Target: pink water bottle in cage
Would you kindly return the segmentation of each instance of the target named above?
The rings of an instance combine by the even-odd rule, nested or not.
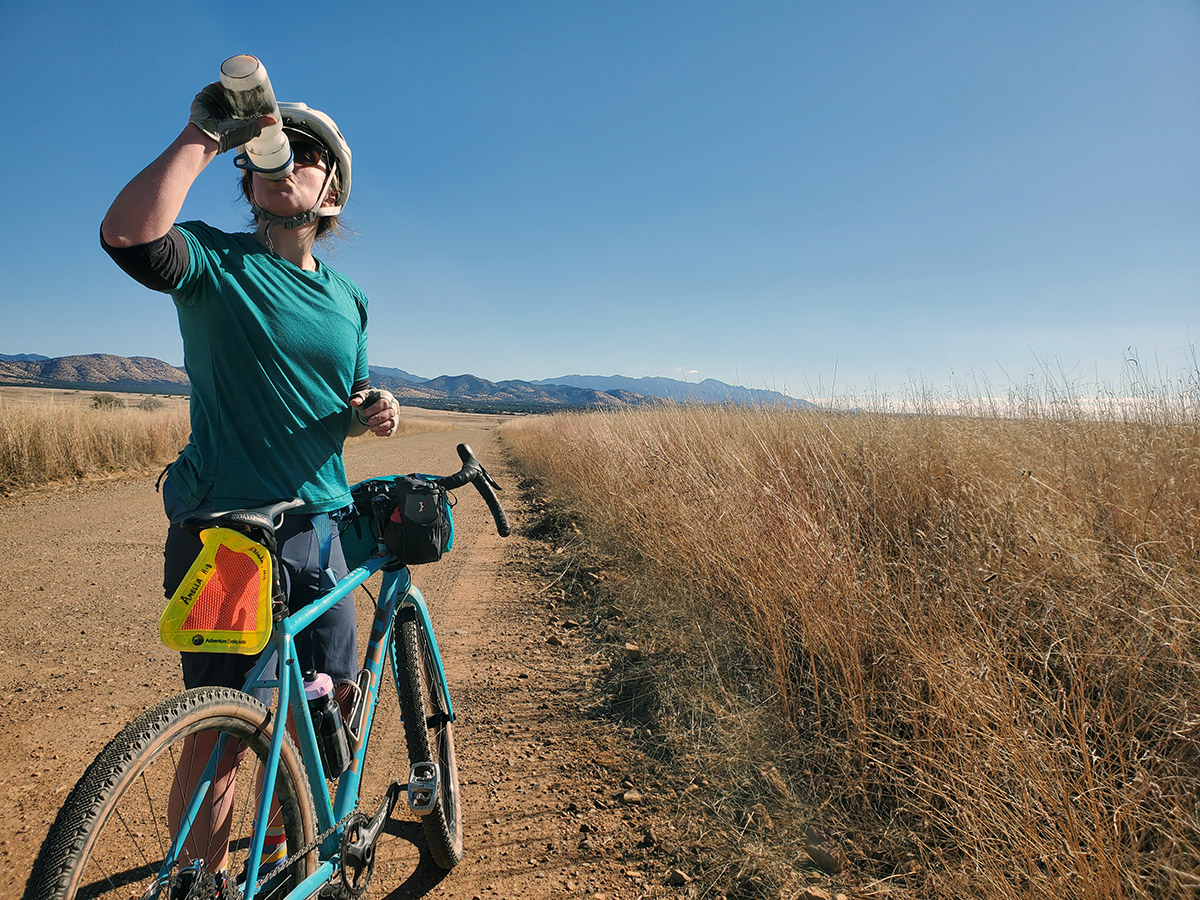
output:
[[[332,680],[328,674],[309,671],[304,673],[304,687],[322,764],[327,778],[336,778],[348,767],[351,757],[348,740],[339,709],[334,697]]]

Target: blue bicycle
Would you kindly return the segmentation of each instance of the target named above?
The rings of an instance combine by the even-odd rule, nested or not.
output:
[[[381,478],[356,484],[353,523],[371,544],[370,556],[314,603],[288,615],[276,575],[271,648],[262,653],[243,689],[197,688],[165,700],[135,719],[102,751],[70,793],[38,855],[26,888],[26,900],[80,900],[86,898],[161,900],[298,900],[318,896],[353,900],[363,895],[372,876],[376,843],[401,795],[420,817],[433,861],[444,870],[454,867],[463,857],[460,806],[453,728],[455,718],[428,609],[393,541],[384,539],[390,521],[396,522],[398,478]],[[306,680],[294,653],[294,636],[381,569],[384,573],[354,701],[346,723],[306,699]],[[410,765],[406,782],[393,781],[373,813],[361,811],[359,793],[385,662],[389,659],[401,712]],[[497,486],[465,444],[457,446],[464,467],[452,477],[408,476],[446,492],[470,482],[480,491],[503,537],[510,529],[495,492]],[[253,537],[275,555],[274,533],[284,511],[299,502],[290,501],[267,507],[208,517],[196,527],[230,527]],[[249,695],[255,689],[277,691],[276,713]],[[293,728],[278,727],[286,717]]]

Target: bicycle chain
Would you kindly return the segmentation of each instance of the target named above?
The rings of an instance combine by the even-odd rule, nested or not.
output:
[[[256,896],[265,884],[277,872],[281,869],[285,871],[296,862],[318,847],[330,836],[341,828],[358,813],[356,808],[324,832],[318,835],[306,845],[288,856],[281,865],[271,872],[261,876],[255,885],[255,892]]]
[[[217,883],[216,876],[205,872],[190,888],[186,896],[186,900],[238,900],[246,895],[244,891],[239,892],[232,879],[225,881],[223,887]],[[324,832],[318,835],[310,842],[287,857],[280,866],[261,876],[255,885],[255,895],[257,896],[266,883],[281,871],[285,871],[296,862],[318,847],[329,837],[349,822],[354,817],[361,814],[355,809]],[[345,882],[343,874],[342,885],[335,889],[337,895],[346,896],[347,890],[352,890]],[[323,887],[321,896],[329,896],[323,892],[332,887],[332,883]],[[171,875],[168,884],[173,884],[177,876]]]

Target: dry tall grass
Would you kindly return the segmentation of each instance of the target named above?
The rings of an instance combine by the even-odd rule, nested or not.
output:
[[[709,771],[708,817],[749,846],[773,845],[776,859],[803,860],[803,828],[812,823],[836,837],[864,880],[894,878],[925,896],[1117,898],[1197,896],[1200,884],[1200,431],[1193,412],[1155,423],[1028,415],[1014,418],[860,415],[682,407],[522,420],[501,432],[520,464],[579,525],[592,549],[620,567],[624,612],[646,626],[660,732]],[[771,817],[744,813],[761,802]]]
[[[78,396],[53,396],[43,391],[44,397],[0,398],[0,492],[56,481],[84,478],[161,466],[173,460],[189,439],[190,429],[187,405],[175,397],[169,405],[143,401],[141,407],[128,402],[123,406],[112,405],[113,394],[85,394]],[[403,435],[451,429],[452,424],[425,418],[401,418],[396,434]],[[373,439],[370,433],[350,439],[351,443]]]
[[[124,408],[93,408],[82,403],[50,403],[38,404],[5,402],[0,405],[0,491],[68,479],[74,479],[165,464],[175,456],[188,440],[189,425],[186,407],[173,406],[156,409]]]
[[[136,395],[95,394],[90,392],[8,388],[0,396],[0,493],[54,481],[73,480],[164,466],[178,455],[190,435],[186,397],[170,397],[166,402]],[[401,419],[395,431],[398,435],[450,430],[452,423],[417,415]],[[371,433],[348,439],[350,445],[374,439]]]

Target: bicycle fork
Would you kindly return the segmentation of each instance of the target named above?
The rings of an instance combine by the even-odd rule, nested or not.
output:
[[[425,638],[436,672],[434,683],[429,686],[438,706],[437,714],[452,722],[454,718],[442,662],[426,604],[419,589],[413,586],[407,570],[386,573],[367,645],[365,664],[357,680],[354,703],[348,718],[352,760],[348,773],[351,779],[358,778],[364,738],[369,731],[375,702],[378,698],[385,646],[388,650],[398,695],[401,676],[395,646],[395,624],[400,618],[415,619]],[[410,809],[419,816],[427,815],[436,806],[442,773],[436,760],[422,760],[411,764],[407,784],[394,782],[381,808],[387,808],[386,814],[375,813],[370,822],[384,822],[397,801],[399,792],[406,792]]]

